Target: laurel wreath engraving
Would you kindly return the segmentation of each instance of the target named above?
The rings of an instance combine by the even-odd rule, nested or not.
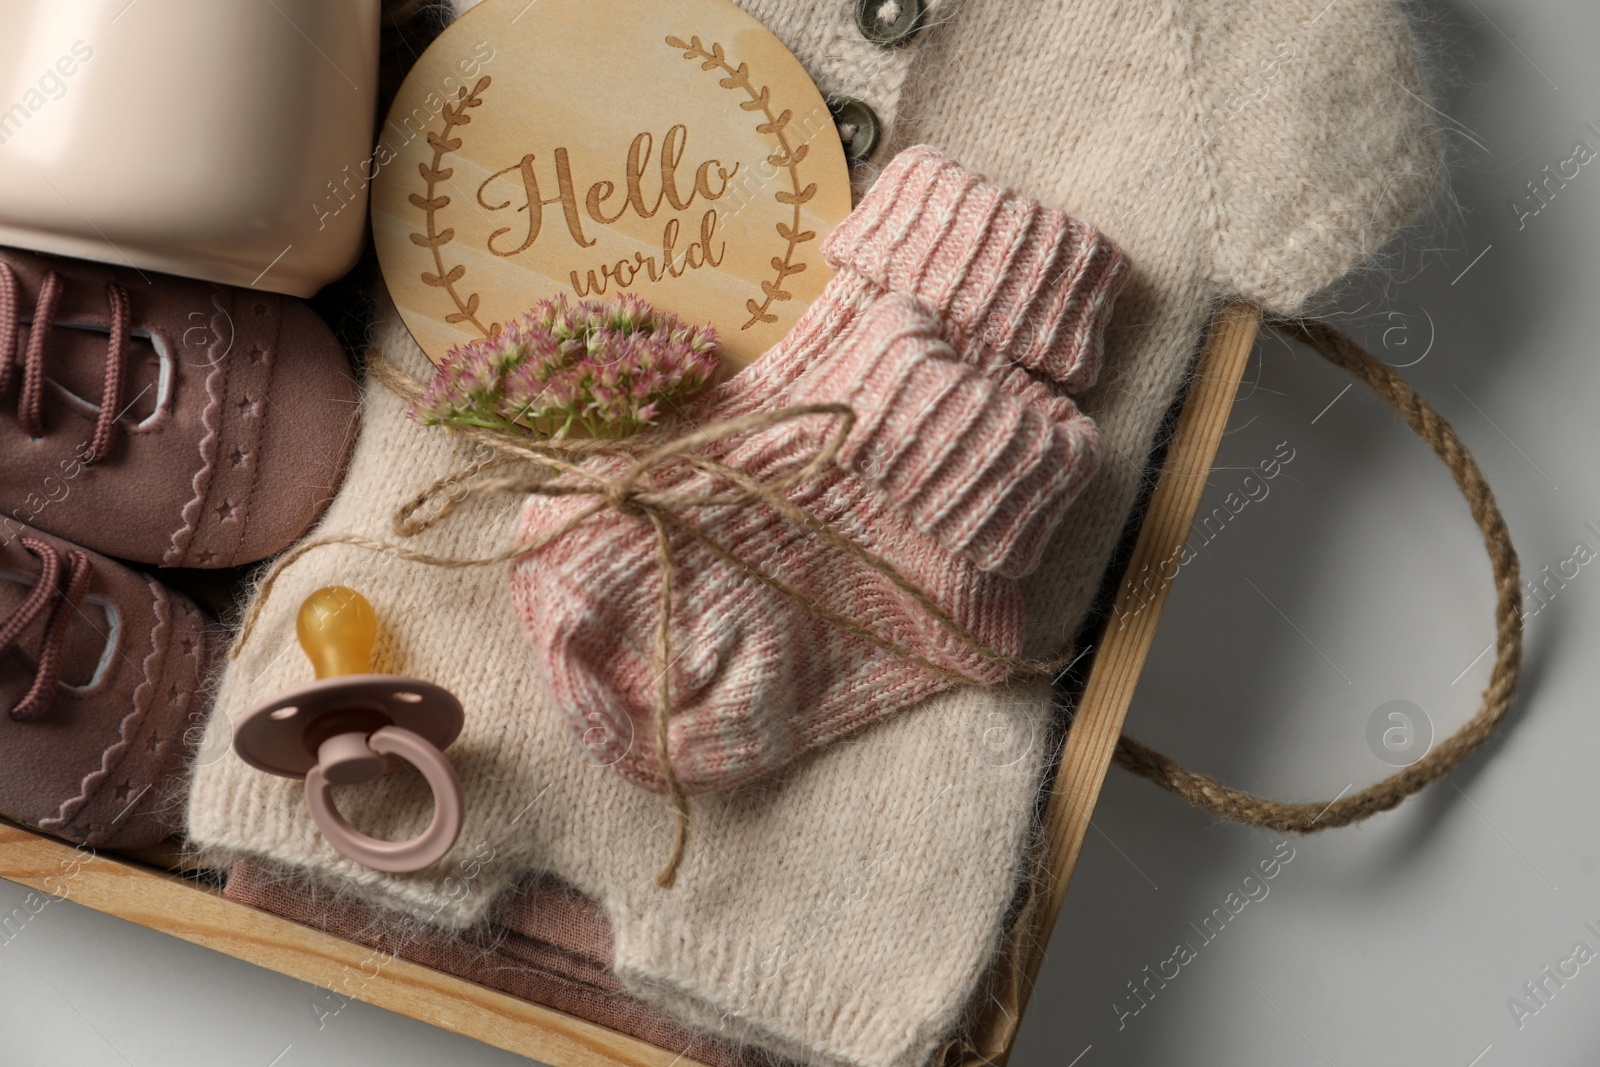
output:
[[[802,187],[799,166],[809,153],[809,145],[792,146],[787,132],[794,114],[788,109],[774,115],[769,86],[755,87],[751,82],[748,64],[741,62],[736,68],[729,64],[722,45],[713,41],[709,52],[698,36],[692,36],[689,43],[670,35],[665,43],[684,52],[684,59],[700,59],[702,71],[721,69],[728,75],[718,80],[721,86],[731,90],[744,89],[751,98],[738,105],[745,111],[761,111],[766,119],[756,127],[759,134],[775,136],[780,149],[768,157],[769,165],[789,172],[791,189],[776,191],[775,198],[779,203],[793,206],[793,223],[776,223],[777,234],[788,242],[785,254],[770,261],[777,275],[774,280],[761,282],[765,301],[748,300],[746,306],[752,317],[740,330],[746,330],[757,324],[778,322],[778,316],[769,311],[774,302],[793,300],[793,294],[782,288],[785,279],[807,269],[807,264],[793,262],[798,245],[816,238],[815,231],[801,231],[802,207],[817,194],[815,182]]]
[[[787,278],[807,270],[806,262],[794,262],[799,245],[817,238],[816,232],[802,229],[802,209],[817,193],[816,183],[803,184],[799,167],[809,153],[808,144],[792,145],[789,135],[792,110],[773,111],[770,87],[752,85],[748,64],[730,65],[722,44],[713,42],[708,50],[698,35],[686,42],[670,35],[665,43],[683,51],[685,59],[700,60],[703,71],[724,70],[718,84],[729,90],[744,90],[751,99],[740,102],[741,109],[763,114],[756,132],[774,137],[779,149],[767,157],[769,165],[788,172],[790,188],[773,194],[777,202],[793,208],[792,223],[777,222],[776,233],[787,243],[784,254],[770,260],[776,278],[760,283],[765,301],[746,300],[751,317],[740,330],[780,320],[771,310],[773,303],[792,300],[794,295],[782,287]],[[457,236],[453,227],[439,227],[439,212],[451,205],[451,197],[442,193],[438,187],[452,178],[454,170],[443,165],[447,156],[462,149],[462,138],[451,134],[472,121],[469,110],[483,105],[483,96],[493,79],[484,75],[470,90],[464,86],[458,91],[455,104],[446,103],[441,112],[443,130],[427,133],[427,142],[434,152],[431,162],[418,163],[419,172],[426,185],[425,194],[410,193],[409,202],[423,212],[427,232],[412,232],[409,240],[432,253],[434,272],[420,271],[420,279],[425,285],[446,291],[457,309],[444,318],[450,325],[469,324],[485,338],[498,334],[502,327],[497,321],[486,327],[479,318],[480,293],[458,289],[467,272],[465,264],[446,265],[443,249]]]
[[[458,91],[456,105],[444,104],[441,114],[445,122],[441,133],[428,132],[427,141],[434,151],[431,163],[419,163],[419,171],[426,184],[426,195],[411,193],[408,201],[425,213],[427,233],[411,233],[410,238],[414,244],[431,250],[436,273],[421,271],[420,278],[425,285],[445,289],[458,309],[445,317],[448,324],[470,323],[484,337],[492,337],[500,332],[501,324],[493,323],[486,329],[478,318],[480,299],[478,292],[471,292],[463,299],[456,287],[466,274],[465,264],[459,264],[446,268],[442,249],[455,238],[454,228],[437,229],[438,212],[452,203],[450,196],[439,194],[438,185],[453,177],[453,168],[442,167],[446,155],[461,149],[461,137],[451,137],[451,131],[471,123],[469,109],[481,106],[483,93],[491,83],[490,76],[484,76],[469,90],[465,85]]]

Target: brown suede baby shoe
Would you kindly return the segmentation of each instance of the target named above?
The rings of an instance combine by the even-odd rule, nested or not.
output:
[[[0,248],[0,523],[13,534],[20,524],[42,529],[111,556],[164,566],[222,567],[255,561],[284,549],[311,526],[336,489],[354,434],[356,387],[347,357],[327,326],[304,304],[278,295]]]
[[[74,841],[100,847],[145,847],[169,837],[181,824],[188,757],[203,728],[209,705],[202,692],[222,634],[189,599],[100,555],[33,529],[7,527],[0,537],[0,815]]]

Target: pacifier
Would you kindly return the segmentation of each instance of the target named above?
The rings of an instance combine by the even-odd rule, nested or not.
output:
[[[249,710],[234,724],[233,749],[248,765],[272,775],[306,780],[306,803],[313,821],[336,851],[375,870],[396,873],[417,871],[441,859],[456,841],[463,821],[464,799],[457,774],[442,752],[458,737],[465,721],[461,702],[444,688],[414,678],[370,673],[371,656],[378,632],[374,608],[358,591],[343,587],[326,587],[313,593],[301,604],[296,627],[299,644],[314,666],[317,681],[285,691]],[[332,786],[364,783],[397,770],[407,762],[419,770],[432,788],[434,812],[427,829],[411,840],[391,842],[367,836],[350,825],[334,806]]]

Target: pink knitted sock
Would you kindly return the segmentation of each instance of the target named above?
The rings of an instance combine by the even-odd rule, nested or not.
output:
[[[690,794],[728,788],[772,772],[805,752],[948,686],[949,680],[840,629],[727,562],[686,533],[671,534],[675,568],[671,679],[674,711],[669,748],[675,773]],[[513,597],[556,698],[595,757],[642,787],[665,790],[654,737],[657,678],[653,650],[661,580],[654,529],[640,518],[606,511],[513,567]],[[869,300],[861,287],[834,286],[780,345],[696,407],[691,416],[698,424],[795,404],[808,368],[881,365],[904,368],[914,393],[926,397],[952,372],[983,388],[995,407],[1020,407],[1020,402],[953,358],[935,319],[904,296]],[[998,682],[1004,673],[952,637],[891,581],[762,504],[695,507],[683,516],[752,565],[918,655],[974,679]],[[950,553],[883,503],[876,490],[836,465],[785,493],[787,499],[891,563],[985,645],[1012,656],[1022,647],[1023,616],[1016,584]],[[814,415],[705,448],[704,453],[761,482],[770,482],[808,463],[838,426],[832,417]],[[521,535],[536,538],[590,503],[587,497],[535,497],[525,505]],[[710,474],[687,466],[658,471],[652,482],[659,491],[708,496],[733,489]],[[887,394],[877,412],[860,409],[851,447],[882,432],[881,422],[896,410]],[[621,460],[595,460],[592,467],[613,477],[628,464]],[[942,423],[946,417],[935,404],[925,417]]]
[[[836,270],[858,272],[881,289],[913,295],[931,306],[946,324],[950,341],[970,362],[995,368],[1022,366],[1076,393],[1091,385],[1100,371],[1104,331],[1115,299],[1128,280],[1131,266],[1125,255],[1095,228],[971,173],[929,146],[918,146],[896,155],[856,210],[823,241],[822,254]]]
[[[906,293],[846,264],[788,338],[688,412],[697,424],[804,403],[848,403],[858,418],[833,468],[785,492],[787,499],[890,563],[987,647],[1009,657],[1021,652],[1023,617],[1015,577],[1030,572],[1070,501],[1098,464],[1098,433],[1067,399],[1023,369],[994,367],[976,332],[987,322],[961,293],[934,300],[915,278],[879,272]],[[841,628],[745,573],[684,532],[671,535],[675,565],[669,746],[674,772],[690,794],[729,788],[778,769],[804,753],[948,686],[948,676],[899,657]],[[595,757],[638,785],[664,790],[652,725],[658,693],[653,645],[661,576],[653,527],[639,517],[604,511],[513,567],[514,600],[561,706]],[[944,629],[890,580],[762,504],[695,507],[683,516],[749,564],[915,654],[980,682],[999,682],[1006,672]],[[1035,221],[1020,237],[959,209],[954,232],[975,234],[964,275],[990,307],[1083,308],[1076,285],[1105,285],[1106,270],[1066,275],[1043,268],[1066,242]],[[804,466],[837,426],[833,419],[809,416],[708,446],[705,454],[763,483]],[[589,498],[535,496],[524,507],[522,535],[534,539],[590,504]],[[902,180],[899,195],[870,196],[848,222],[871,234],[874,220],[903,215],[904,197],[927,199],[927,185]],[[712,474],[686,465],[653,473],[659,491],[710,496],[733,488]],[[1039,366],[1082,365],[1092,344],[1024,345],[1014,330],[1009,351],[1040,351]],[[958,255],[949,233],[929,245],[934,258]],[[621,459],[597,459],[594,468],[614,476],[627,466]],[[1043,261],[1028,244],[1036,237],[1050,243]],[[1022,269],[1034,292],[1005,272]],[[944,337],[964,339],[959,354]]]
[[[1009,477],[1008,506],[956,508],[939,487],[908,479],[893,461],[906,449],[930,449],[936,443],[890,434],[869,443],[864,453],[841,457],[848,467],[884,488],[920,529],[985,568],[1018,577],[1034,570],[1064,510],[1098,466],[1098,435],[1078,433],[1082,415],[1057,387],[1080,390],[1091,385],[1099,373],[1105,330],[1115,299],[1129,279],[1132,264],[1115,244],[1090,226],[971,173],[929,146],[908,148],[891,162],[856,210],[824,240],[823,254],[840,275],[860,278],[873,291],[909,294],[938,315],[959,355],[1047,416],[1059,429],[1053,449],[1025,436],[1005,437],[1008,456],[974,455],[971,464],[990,470],[984,489],[997,489]]]

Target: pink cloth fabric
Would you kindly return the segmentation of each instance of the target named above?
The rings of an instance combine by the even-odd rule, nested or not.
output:
[[[1072,394],[1088,388],[1098,377],[1103,355],[1103,337],[1116,297],[1127,282],[1132,265],[1115,244],[1091,226],[974,175],[933,148],[911,147],[895,157],[852,215],[826,237],[821,250],[831,266],[870,278],[880,289],[914,295],[934,309],[944,323],[951,341],[970,361],[1001,370],[1016,364],[1040,375]]]
[[[612,939],[609,923],[597,904],[554,878],[530,878],[498,902],[487,926],[465,934],[448,932],[338,896],[311,882],[286,879],[247,859],[235,865],[223,893],[228,899],[273,913],[342,938],[596,1024],[715,1067],[782,1067],[768,1054],[688,1028],[625,992],[612,969]]]

